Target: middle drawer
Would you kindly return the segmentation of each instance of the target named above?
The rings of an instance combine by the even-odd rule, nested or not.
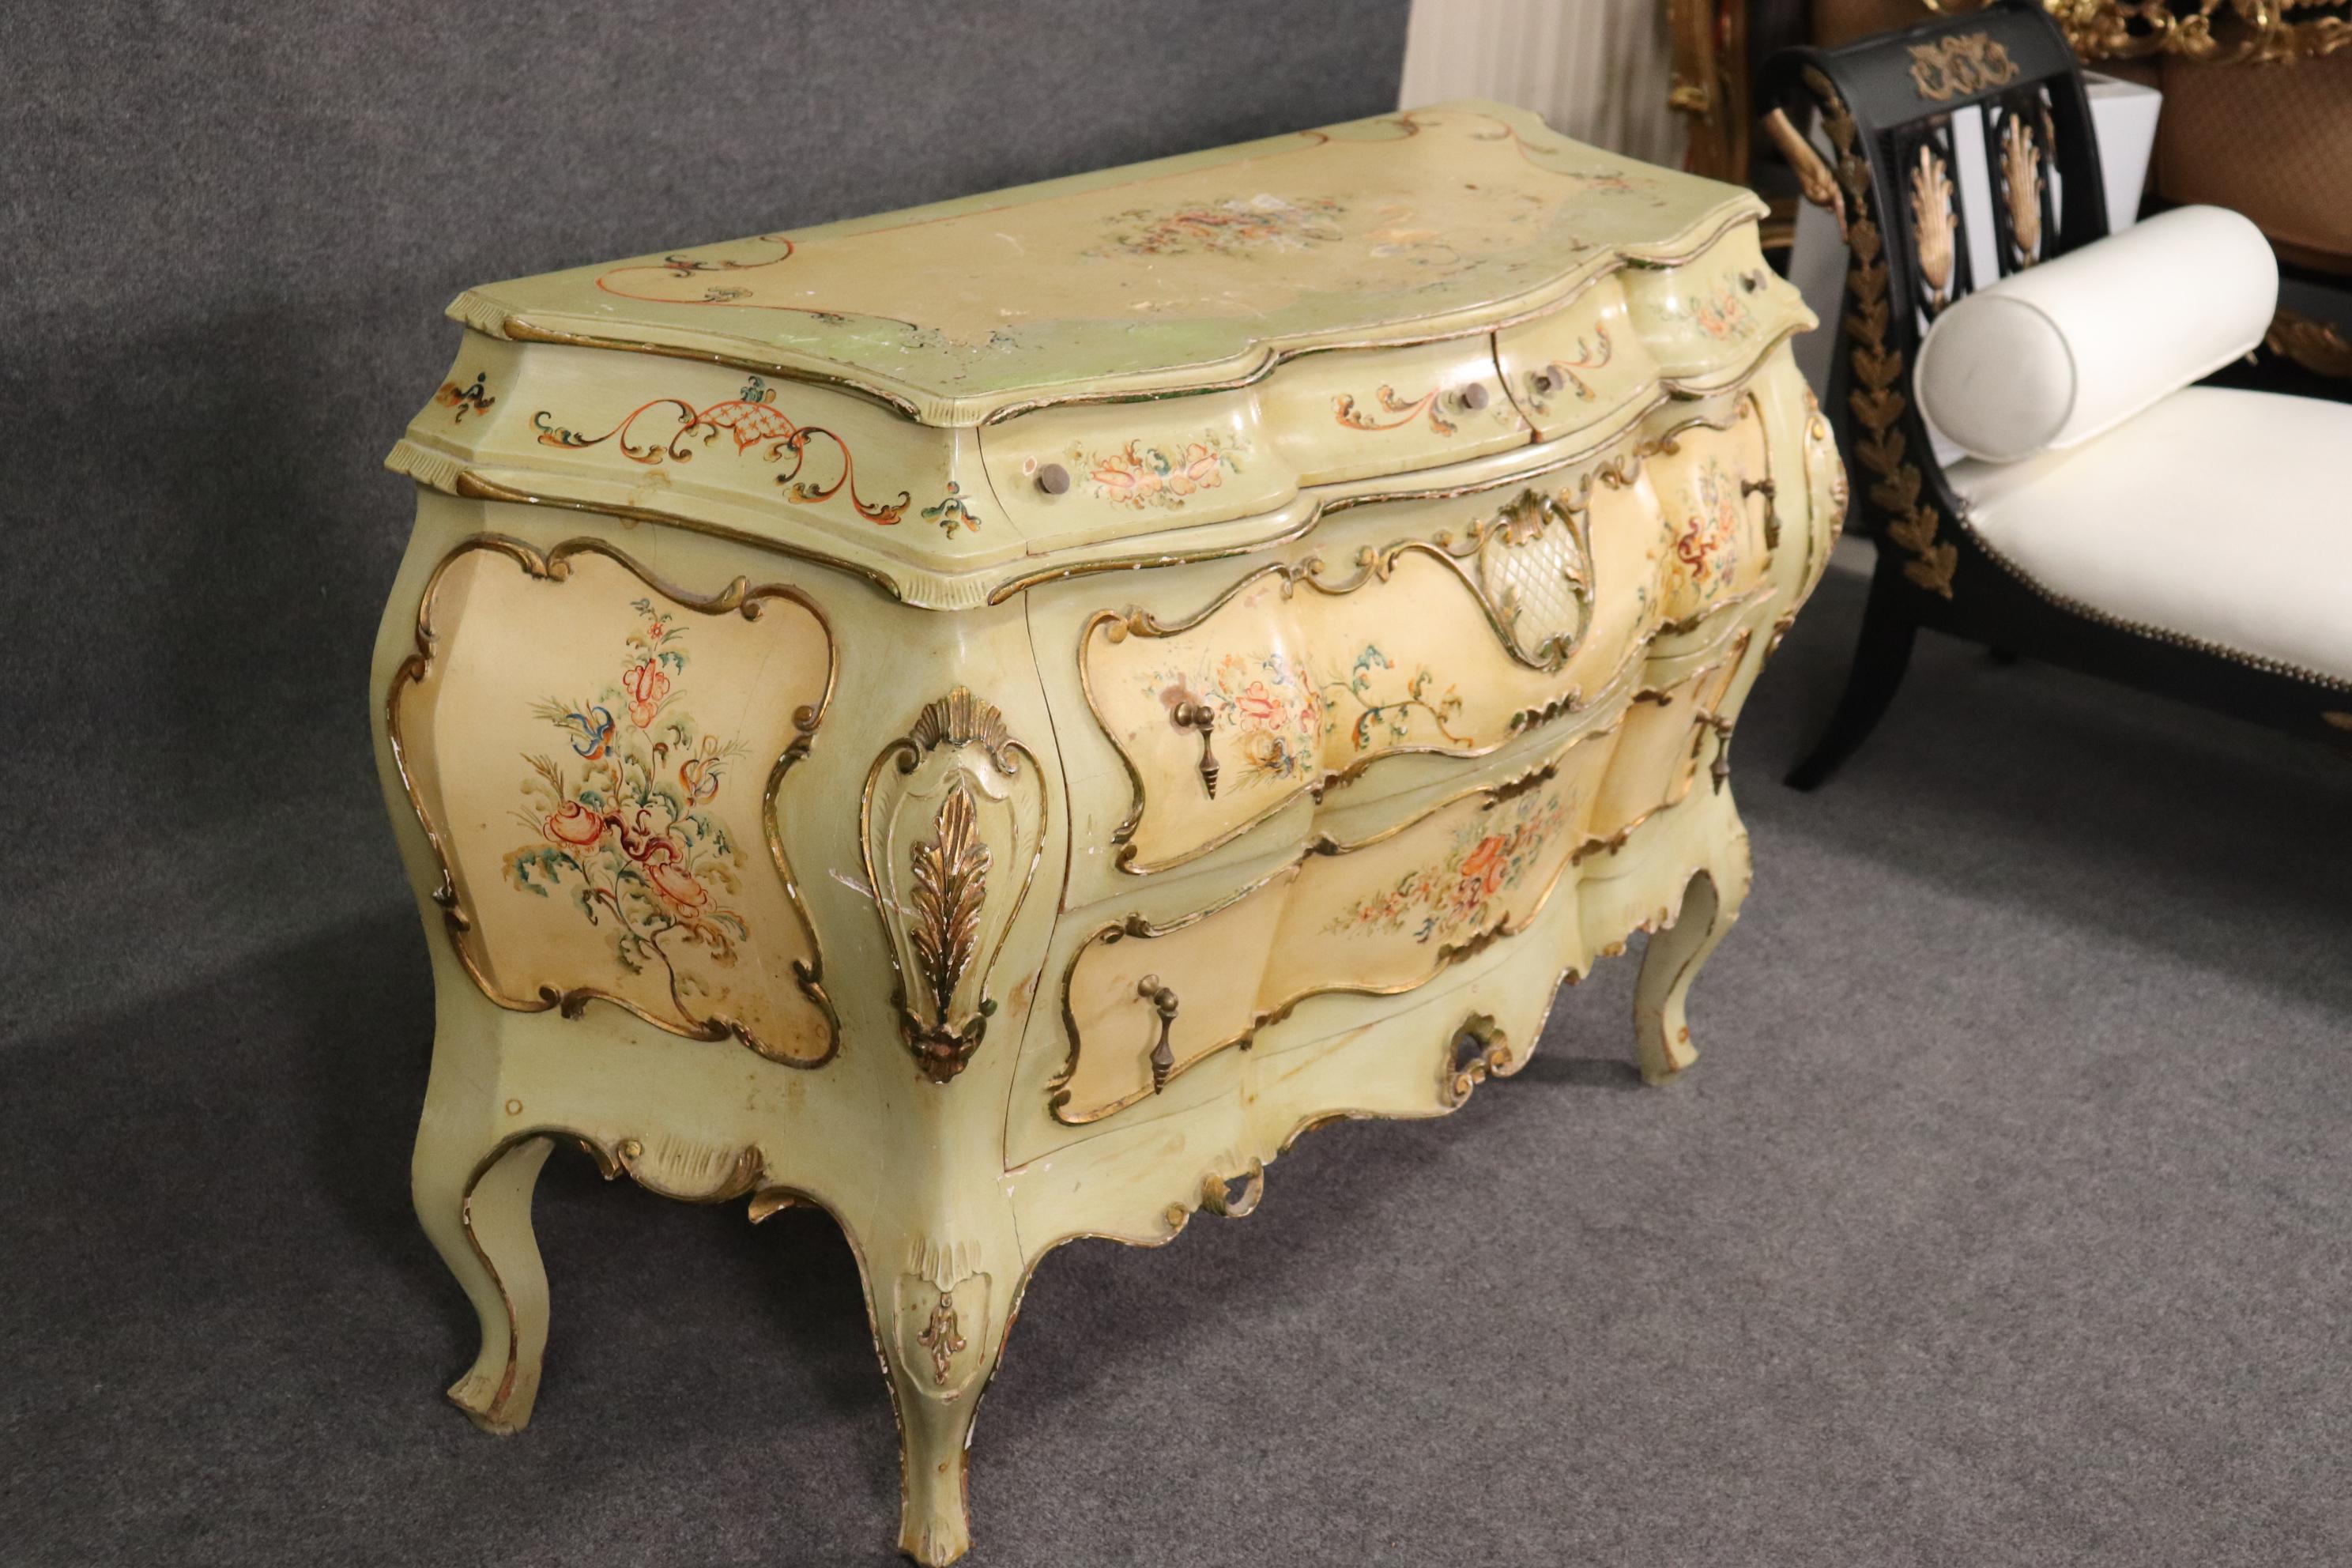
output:
[[[1753,408],[1745,400],[1670,426],[1671,435],[1633,432],[1611,449],[1532,479],[1460,497],[1365,503],[1324,518],[1308,539],[1255,556],[1068,580],[1032,593],[1032,634],[1055,707],[1070,787],[1076,855],[1066,909],[1116,896],[1120,880],[1208,862],[1240,864],[1309,837],[1323,816],[1450,784],[1548,749],[1587,721],[1604,698],[1640,675],[1654,637],[1691,625],[1755,585],[1769,550],[1764,444]]]

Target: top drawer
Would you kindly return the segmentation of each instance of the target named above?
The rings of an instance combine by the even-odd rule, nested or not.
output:
[[[1496,333],[1496,355],[1506,385],[1537,433],[1548,439],[1589,430],[1603,436],[1608,426],[1638,417],[1668,391],[1690,394],[1715,391],[1745,378],[1774,342],[1811,322],[1800,295],[1764,263],[1753,226],[1734,227],[1686,264],[1673,268],[1633,267],[1602,279],[1565,308]]]
[[[982,428],[982,462],[997,499],[1036,550],[1115,540],[1273,511],[1293,500],[1301,487],[1426,469],[1528,444],[1531,429],[1502,385],[1489,337],[1483,333],[1398,349],[1342,351],[1308,355],[1285,364],[1258,385],[1217,394],[1047,408]]]
[[[1287,363],[1269,381],[1263,402],[1288,460],[1303,483],[1320,484],[1436,467],[1530,442],[1531,428],[1503,390],[1489,336],[1481,334],[1394,350],[1316,354]]]
[[[1594,620],[1595,527],[1588,510],[1570,509],[1550,493],[1526,490],[1452,504],[1370,507],[1351,533],[1380,526],[1382,543],[1323,550],[1229,574],[1230,586],[1203,605],[1170,593],[1101,609],[1082,628],[1078,652],[1087,706],[1134,775],[1133,806],[1112,836],[1121,869],[1145,873],[1188,862],[1224,844],[1303,798],[1317,798],[1384,760],[1415,754],[1484,756],[1570,707],[1589,679],[1607,679],[1609,638],[1591,639],[1595,657],[1577,658]],[[1620,509],[1627,492],[1599,490],[1593,504],[1605,513]],[[1601,537],[1644,544],[1633,531],[1603,523]]]
[[[1672,268],[1633,266],[1620,275],[1632,316],[1641,331],[1660,378],[1676,391],[1704,394],[1745,378],[1761,356],[1782,338],[1814,324],[1799,291],[1772,270],[1763,258],[1756,227],[1743,224],[1733,228],[1687,264]]]

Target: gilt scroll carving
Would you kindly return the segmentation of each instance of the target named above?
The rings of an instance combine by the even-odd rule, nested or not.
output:
[[[2352,44],[2352,18],[2345,16],[2340,0],[2049,0],[2048,9],[2084,61],[2171,55],[2205,64],[2273,64],[2326,57]]]
[[[2002,45],[1982,33],[1951,35],[1910,47],[1910,72],[1917,93],[1923,100],[1942,102],[2009,83],[2018,76],[2018,66]]]

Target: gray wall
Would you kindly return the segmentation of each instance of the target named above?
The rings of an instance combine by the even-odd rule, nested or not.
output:
[[[0,376],[0,603],[12,654],[0,689],[0,788],[8,805],[5,872],[18,997],[2,1029],[20,1033],[46,1013],[224,963],[383,900],[394,872],[376,812],[365,725],[366,652],[405,531],[411,495],[379,462],[447,366],[459,331],[439,310],[469,283],[793,226],[1381,111],[1396,101],[1406,0],[1285,5],[1046,0],[1023,5],[686,0],[589,7],[505,3],[215,7],[94,3],[11,5],[0,22],[0,190],[5,226]]]

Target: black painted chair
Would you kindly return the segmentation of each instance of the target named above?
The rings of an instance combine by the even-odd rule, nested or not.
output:
[[[2136,622],[2035,579],[1970,525],[1966,495],[1937,458],[1912,389],[1912,374],[1927,328],[1980,281],[1972,277],[1966,206],[1937,182],[1958,177],[1957,133],[1979,134],[1962,110],[1980,108],[1998,266],[2001,276],[2099,240],[2108,233],[2095,137],[2081,71],[2058,28],[2033,0],[2003,0],[1990,7],[1831,49],[1794,48],[1774,55],[1764,74],[1765,126],[1798,171],[1808,197],[1840,213],[1850,258],[1827,405],[1855,483],[1851,527],[1874,541],[1877,557],[1856,655],[1844,693],[1824,734],[1787,783],[1810,790],[1855,751],[1888,709],[1922,627],[2194,701],[2294,732],[2352,742],[2352,671],[2302,666],[2171,627]],[[1825,162],[1798,128],[1815,112],[1833,157]],[[2195,310],[2194,282],[2185,279],[2179,309]]]

